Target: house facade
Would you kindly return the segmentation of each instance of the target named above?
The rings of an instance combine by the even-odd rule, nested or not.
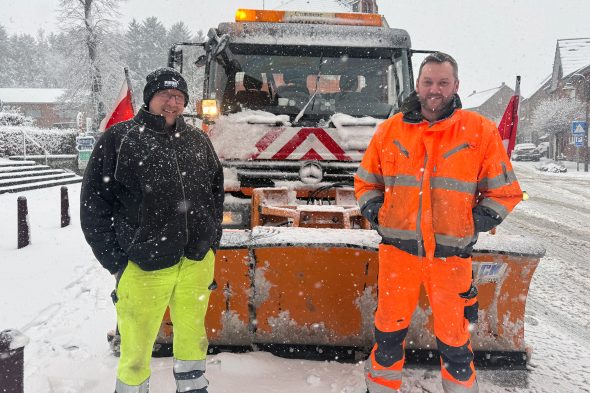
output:
[[[64,109],[61,98],[67,90],[63,89],[29,88],[0,88],[0,106],[8,107],[17,109],[26,116],[31,117],[34,121],[36,126],[44,128],[50,128],[55,127],[64,128],[73,127],[75,124],[77,110]]]
[[[563,159],[571,161],[588,162],[589,152],[587,137],[584,138],[585,146],[576,146],[576,139],[572,133],[572,122],[579,121],[587,121],[590,107],[590,38],[557,39],[553,68],[550,75],[543,81],[534,94],[522,103],[519,127],[523,135],[529,135],[532,143],[549,142],[549,157],[556,159]]]

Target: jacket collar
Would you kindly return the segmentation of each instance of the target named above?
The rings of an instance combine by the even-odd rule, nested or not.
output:
[[[401,107],[401,111],[403,114],[403,120],[408,123],[419,123],[426,120],[423,116],[421,112],[421,105],[416,91],[413,91],[403,102]],[[453,99],[441,118],[436,121],[437,122],[444,120],[451,117],[456,110],[462,108],[462,104],[458,94],[455,94]]]
[[[154,114],[148,111],[146,107],[142,106],[134,117],[134,121],[139,124],[157,133],[163,133],[167,134],[171,131],[165,130],[165,119],[163,116]],[[178,117],[177,116],[174,132],[183,132],[186,128],[186,124],[182,115]]]

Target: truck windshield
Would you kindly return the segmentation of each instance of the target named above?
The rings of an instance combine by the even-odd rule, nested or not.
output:
[[[408,95],[410,90],[407,51],[388,49],[306,47],[278,47],[242,44],[230,46],[232,62],[213,63],[210,90],[212,97],[219,101],[224,114],[248,110],[261,110],[275,114],[297,115],[315,93],[314,97],[306,109],[304,119],[315,121],[328,118],[335,113],[342,113],[358,117],[366,116],[385,118],[398,110],[402,99]]]

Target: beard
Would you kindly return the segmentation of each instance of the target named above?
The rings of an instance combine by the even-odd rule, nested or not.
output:
[[[454,98],[454,94],[449,96],[437,95],[418,96],[422,111],[427,112],[433,114],[440,114],[447,109],[450,105]]]

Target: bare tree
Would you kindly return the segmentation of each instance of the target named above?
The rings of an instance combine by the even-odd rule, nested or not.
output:
[[[95,127],[104,116],[103,71],[101,67],[109,63],[105,58],[115,51],[106,48],[106,42],[118,42],[108,39],[116,32],[116,25],[114,21],[117,15],[117,10],[119,3],[125,0],[59,0],[59,18],[62,30],[73,41],[70,54],[72,82],[70,99],[85,101],[84,96],[89,93],[92,113]]]
[[[534,109],[531,115],[530,131],[545,134],[554,134],[561,131],[567,130],[573,120],[583,119],[584,113],[584,103],[576,99],[562,98],[556,98],[543,101]]]

